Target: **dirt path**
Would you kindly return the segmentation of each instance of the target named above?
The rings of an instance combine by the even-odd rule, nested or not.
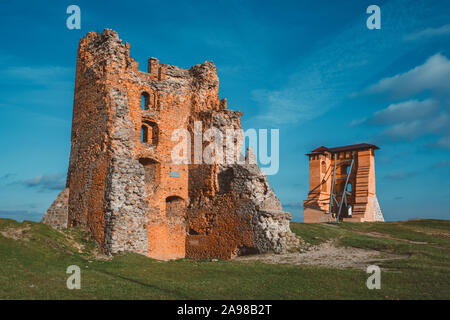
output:
[[[398,241],[413,244],[431,244],[427,242],[417,241],[416,241],[405,239],[394,237],[390,235],[376,232],[370,232],[366,233],[362,232],[355,232],[358,233],[358,234],[370,236],[378,238],[386,239]]]
[[[394,237],[390,235],[376,232],[371,232],[367,233],[354,231],[356,233],[363,235],[371,236],[376,238],[392,240],[410,244],[427,245],[434,248],[442,249],[446,249],[449,247],[444,245],[443,245],[432,242],[416,241],[400,238]],[[420,232],[422,231],[418,231],[416,232]],[[437,235],[439,234],[435,234],[433,235]]]
[[[365,270],[368,265],[387,260],[406,258],[408,257],[404,256],[384,253],[375,250],[371,250],[348,247],[338,247],[335,240],[331,240],[316,246],[312,246],[308,251],[301,253],[269,254],[236,257],[234,261],[240,261],[244,262],[253,261],[259,261],[264,263],[273,264],[311,265],[338,268],[356,268]]]

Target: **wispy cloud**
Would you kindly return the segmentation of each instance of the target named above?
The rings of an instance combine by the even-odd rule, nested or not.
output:
[[[54,190],[61,190],[65,188],[65,183],[66,183],[64,174],[58,174],[47,174],[41,175],[22,181],[16,182],[27,187],[36,189],[41,192],[45,191]]]
[[[423,30],[413,33],[411,33],[405,36],[405,40],[409,41],[427,39],[440,36],[450,36],[450,24],[447,24],[437,28],[427,28]]]
[[[29,110],[32,109],[42,111],[51,108],[61,108],[62,105],[71,106],[70,102],[73,98],[73,78],[75,72],[73,68],[68,68],[55,65],[37,66],[33,67],[27,66],[20,65],[16,66],[4,66],[0,71],[0,85],[16,90],[16,88],[20,88],[20,96],[16,94],[4,94],[0,99],[1,104],[10,106],[21,105],[25,107]]]
[[[448,149],[450,150],[450,135],[448,135],[440,138],[434,143],[431,144],[432,147],[434,147]]]
[[[439,53],[428,58],[426,62],[404,73],[383,79],[368,88],[364,93],[375,94],[386,93],[396,98],[400,98],[413,95],[421,92],[425,90],[429,90],[447,93],[450,89],[450,61],[444,56]]]
[[[289,208],[287,209],[296,208],[300,208],[304,205],[302,203],[298,202],[292,202],[290,203],[284,203],[282,204],[283,208]]]
[[[387,107],[376,112],[371,116],[365,118],[353,120],[350,122],[350,126],[356,126],[365,124],[376,125],[385,125],[406,122],[417,120],[434,113],[439,107],[439,103],[433,99],[419,100],[414,99],[391,104]]]
[[[394,140],[411,140],[415,139],[423,134],[423,129],[420,121],[407,122],[409,123],[404,122],[396,124],[382,131],[380,135],[388,137]]]
[[[39,212],[24,210],[0,210],[0,217],[3,218],[13,219],[20,222],[24,220],[37,221],[35,222],[40,221],[43,215],[43,213]]]
[[[438,102],[432,99],[427,99],[422,101],[416,100],[410,100],[398,103],[391,104],[386,108],[376,112],[373,115],[369,120],[370,123],[375,124],[389,124],[408,121],[413,121],[429,115],[438,109]]]
[[[443,161],[442,161],[434,165],[433,168],[439,169],[442,168],[450,167],[450,162],[449,160],[445,160]]]
[[[278,126],[288,124],[292,124],[313,119],[321,112],[315,108],[314,99],[309,100],[304,98],[300,99],[301,94],[302,96],[301,90],[294,88],[287,88],[279,91],[261,90],[256,90],[252,92],[252,98],[261,105],[264,105],[264,111],[255,117],[255,121]],[[308,94],[304,93],[302,94],[305,96]]]
[[[387,178],[391,180],[401,180],[409,178],[414,176],[417,174],[414,172],[394,172],[387,174],[386,177]]]
[[[383,127],[377,136],[388,138],[392,140],[413,140],[426,135],[434,135],[435,141],[427,145],[430,147],[450,149],[450,80],[450,60],[438,53],[430,57],[422,64],[413,68],[406,72],[382,79],[375,84],[363,90],[363,94],[387,94],[397,98],[407,98],[408,100],[393,103],[364,119],[353,120],[350,124],[351,126],[366,125],[373,125]],[[427,95],[432,97],[422,100],[413,98],[418,94]]]
[[[380,126],[383,128],[378,135],[384,137],[394,140],[412,140],[427,134],[432,134],[440,136],[438,142],[434,143],[434,147],[439,147],[450,148],[446,140],[450,130],[450,116],[447,112],[445,107],[440,106],[439,102],[431,99],[421,101],[417,100],[410,100],[390,105],[386,108],[376,112],[367,118],[363,119],[355,120],[350,123],[351,126],[366,125],[371,125]]]
[[[40,66],[36,67],[22,66],[7,67],[2,73],[2,75],[8,77],[23,80],[28,82],[31,81],[35,83],[42,84],[47,84],[58,79],[59,82],[62,78],[72,76],[73,71],[72,68],[68,68],[57,66]]]
[[[429,146],[441,148],[450,149],[450,115],[444,112],[434,115],[426,117],[422,117],[419,115],[415,117],[405,116],[410,120],[401,121],[397,123],[389,122],[391,124],[384,129],[378,134],[381,136],[387,137],[393,140],[412,140],[427,135],[434,135],[438,137],[436,141]]]
[[[0,176],[0,182],[3,182],[9,180],[15,176],[17,175],[13,173],[5,173],[7,174],[2,174],[4,175]]]
[[[259,114],[254,117],[255,123],[267,125],[299,124],[316,118],[345,102],[351,95],[351,93],[360,90],[361,85],[376,75],[378,71],[389,67],[394,61],[410,50],[405,44],[398,41],[408,30],[417,29],[418,23],[416,19],[399,20],[398,16],[404,15],[396,1],[385,4],[383,10],[386,19],[392,23],[383,27],[383,32],[370,32],[362,26],[361,22],[366,18],[363,14],[351,21],[337,33],[330,33],[330,37],[323,42],[309,44],[305,46],[306,55],[299,54],[301,58],[292,68],[290,73],[285,76],[285,82],[277,88],[267,90],[257,90],[253,92],[254,99],[257,103]],[[382,90],[377,86],[374,90]]]

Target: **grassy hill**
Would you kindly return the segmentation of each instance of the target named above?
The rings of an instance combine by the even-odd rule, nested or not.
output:
[[[430,220],[362,224],[342,223],[338,225],[292,223],[292,230],[315,248],[332,240],[338,248],[344,247],[378,253],[381,259],[367,262],[379,265],[382,269],[380,290],[368,290],[365,284],[368,275],[363,268],[341,268],[302,264],[293,265],[285,263],[267,264],[260,261],[196,261],[187,259],[165,262],[158,261],[134,254],[123,254],[107,259],[98,254],[96,246],[80,228],[62,232],[56,231],[43,224],[26,221],[22,223],[7,219],[0,219],[0,299],[337,299],[450,299],[450,221]],[[81,290],[68,290],[66,286],[68,265],[78,265],[81,269]]]

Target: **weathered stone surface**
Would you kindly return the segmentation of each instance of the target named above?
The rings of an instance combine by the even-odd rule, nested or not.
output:
[[[50,226],[56,229],[62,229],[67,228],[68,218],[68,210],[69,192],[69,188],[65,188],[63,191],[62,190],[47,211],[41,220],[41,222]]]
[[[154,57],[148,60],[148,72],[138,71],[138,63],[130,57],[130,45],[122,43],[116,32],[106,29],[103,33],[89,32],[80,42],[78,51],[70,157],[67,184],[70,190],[68,204],[68,226],[84,225],[106,253],[132,251],[158,259],[172,259],[185,257],[229,259],[238,254],[269,251],[282,252],[298,245],[298,240],[289,230],[290,215],[285,213],[264,175],[253,162],[238,164],[174,163],[171,152],[179,142],[172,139],[173,132],[178,129],[197,130],[194,123],[199,120],[202,125],[201,133],[213,126],[225,133],[227,129],[240,129],[241,112],[227,110],[227,100],[219,98],[219,81],[214,63],[207,62],[185,69],[161,63]],[[192,150],[196,141],[191,141]]]
[[[189,193],[190,203],[187,213],[189,234],[186,243],[186,253],[188,257],[205,258],[213,257],[227,259],[239,255],[272,251],[279,253],[298,247],[299,241],[289,228],[290,214],[282,211],[281,203],[269,185],[267,178],[256,163],[255,156],[251,150],[247,150],[246,159],[241,159],[242,163],[191,166],[190,187]],[[213,127],[218,129],[225,134],[228,129],[241,129],[240,118],[242,113],[238,111],[222,110],[213,110],[201,113],[194,119],[202,121],[203,131]],[[199,180],[199,176],[208,178]],[[236,139],[242,139],[242,135]]]

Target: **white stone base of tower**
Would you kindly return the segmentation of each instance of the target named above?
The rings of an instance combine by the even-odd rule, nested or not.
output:
[[[385,221],[377,198],[376,195],[373,199],[373,203],[374,217],[374,221],[377,222],[383,222]]]

